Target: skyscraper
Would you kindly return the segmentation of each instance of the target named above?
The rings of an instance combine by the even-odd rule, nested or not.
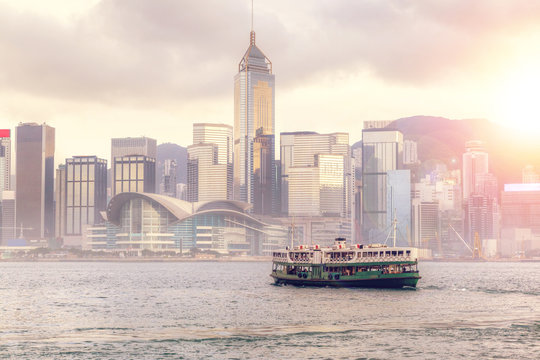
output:
[[[64,164],[62,164],[56,169],[55,190],[55,234],[56,238],[63,238],[65,234],[66,210],[66,168]]]
[[[262,134],[259,128],[253,144],[253,213],[261,215],[271,215],[275,207],[274,203],[277,199],[273,196],[276,194],[275,183],[274,150],[275,138],[273,134]]]
[[[133,138],[129,137],[127,138],[111,138],[111,161],[112,171],[111,194],[116,196],[117,192],[114,183],[115,179],[120,178],[126,179],[127,175],[125,171],[121,176],[116,174],[115,159],[118,157],[123,157],[131,155],[141,155],[150,158],[150,162],[154,161],[154,168],[157,157],[157,149],[156,140],[151,138],[144,137]],[[156,182],[156,174],[154,169],[154,185]],[[154,189],[148,192],[154,193],[157,189]],[[146,178],[147,183],[152,180]],[[125,163],[126,159],[122,162]],[[128,189],[123,191],[129,191]]]
[[[275,94],[275,77],[272,73],[272,63],[255,44],[255,33],[252,29],[250,33],[250,44],[239,64],[237,73],[234,79],[234,165],[233,190],[235,199],[254,204],[254,170],[253,162],[254,140],[257,135],[273,135],[275,130],[275,116],[274,112]],[[275,154],[271,154],[272,160]]]
[[[163,188],[161,192],[162,194],[167,195],[172,197],[176,197],[176,187],[177,183],[176,176],[177,165],[176,160],[172,159],[165,159],[163,166]]]
[[[296,216],[318,214],[318,216],[332,216],[348,218],[351,214],[352,194],[352,178],[351,161],[349,151],[333,151],[329,149],[322,151],[313,148],[309,150],[300,144],[306,145],[303,139],[297,139],[298,148],[294,147],[290,149],[294,152],[292,164],[287,162],[287,152],[281,153],[286,156],[282,160],[282,195],[282,204],[286,214]],[[323,136],[311,137],[311,140],[321,140]],[[316,207],[308,210],[307,203],[311,203]],[[301,159],[310,151],[314,153],[305,157],[306,163]],[[312,184],[314,193],[307,190],[311,188],[308,183]],[[329,140],[333,137],[325,137]],[[311,192],[315,198],[311,198]],[[305,209],[307,213],[302,214]]]
[[[466,151],[463,155],[463,197],[465,212],[464,222],[465,238],[472,244],[477,233],[480,240],[491,239],[495,239],[498,234],[499,221],[498,190],[498,182],[494,175],[489,173],[488,160],[488,154],[485,150],[485,144],[481,141],[468,141],[465,145]]]
[[[5,190],[2,194],[2,199],[0,205],[0,245],[7,245],[8,240],[14,239],[18,236],[17,231],[15,219],[15,192]]]
[[[466,203],[471,194],[475,192],[477,179],[477,175],[488,173],[488,154],[485,150],[484,143],[481,141],[468,141],[465,145],[466,151],[463,155],[463,199]]]
[[[54,162],[55,140],[55,129],[45,124],[41,125],[34,123],[25,123],[16,127],[16,225],[31,229],[25,230],[25,236],[31,239],[41,239],[55,236],[54,225]]]
[[[1,192],[5,190],[10,190],[11,163],[11,135],[9,129],[0,129],[0,202],[1,200]]]
[[[221,189],[224,183],[225,184],[227,193],[225,199],[233,199],[233,130],[232,126],[224,124],[206,123],[195,123],[193,126],[193,145],[208,144],[215,144],[217,153],[215,161],[215,165],[225,165],[226,173],[221,175],[222,177],[218,179],[214,179],[219,183],[213,184]],[[215,168],[214,170],[220,172]]]
[[[208,144],[195,144],[188,147],[188,169],[187,200],[191,202],[218,200],[226,200],[228,195],[227,180],[227,172],[228,168],[227,164],[218,164],[218,145],[212,143]]]
[[[328,181],[337,181],[343,193],[335,199],[341,202],[340,211],[330,211],[323,203],[322,207],[310,211],[325,213],[334,212],[337,216],[348,217],[351,213],[354,176],[352,169],[351,151],[349,145],[349,137],[347,133],[319,134],[315,132],[289,132],[280,134],[281,184],[281,209],[282,213],[291,215],[297,212],[303,205],[295,204],[291,209],[290,200],[303,201],[301,183],[307,181],[300,178],[310,176],[311,170],[301,170],[297,168],[312,167],[321,167],[321,195],[325,198],[328,190],[333,187],[328,185]],[[293,194],[290,185],[291,176],[295,176],[295,188],[298,193]],[[340,160],[326,155],[337,155],[341,156]],[[334,171],[333,175],[329,177],[328,171]],[[339,169],[339,174],[335,173],[334,169]],[[295,169],[292,175],[291,168]],[[293,207],[298,210],[291,211]],[[335,164],[331,166],[327,166],[331,163]]]
[[[363,192],[363,239],[367,242],[379,242],[384,240],[391,224],[388,224],[387,211],[387,175],[389,171],[402,169],[402,162],[403,136],[401,132],[396,130],[374,129],[364,129],[362,132],[363,147],[362,154],[363,158],[362,162]]]
[[[111,163],[115,157],[119,157],[129,155],[142,155],[150,157],[156,159],[157,153],[157,149],[156,140],[151,138],[146,137],[142,137],[134,138],[129,137],[127,138],[111,138]]]
[[[99,212],[106,210],[107,161],[104,159],[100,159],[95,156],[76,156],[66,160],[65,172],[66,186],[66,219],[65,224],[66,228],[65,232],[66,236],[81,235],[83,226],[88,224],[94,225],[99,218]],[[122,157],[116,159],[124,159]]]
[[[217,164],[232,164],[233,160],[233,127],[225,124],[209,123],[193,123],[193,144],[208,143],[215,143],[218,147],[218,153]]]
[[[411,229],[411,174],[409,169],[403,170],[389,170],[387,173],[387,204],[386,206],[388,210],[386,224],[392,224],[396,220],[396,246],[408,246],[409,238],[409,233]]]
[[[140,192],[155,193],[156,169],[155,158],[142,155],[125,155],[127,156],[114,157],[113,166],[112,195],[114,196],[122,192]]]
[[[11,163],[10,165],[11,151],[11,144],[10,129],[0,129],[0,244],[5,232],[6,239],[11,237],[13,229],[8,228],[15,226],[15,219],[10,217],[9,212],[10,205],[14,204],[14,196],[11,200],[11,194],[7,194],[10,189]],[[6,207],[6,219],[3,219],[4,212],[2,207]],[[5,192],[8,197],[3,204]],[[15,214],[14,208],[12,214]]]
[[[328,240],[338,236],[352,240],[356,236],[352,227],[354,212],[353,188],[354,180],[354,168],[352,161],[348,133],[319,134],[314,132],[280,133],[280,162],[281,212],[290,217],[295,228],[302,232],[303,236],[297,236],[297,241],[308,243],[329,244]]]

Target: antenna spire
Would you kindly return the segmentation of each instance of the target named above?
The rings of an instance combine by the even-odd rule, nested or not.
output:
[[[250,40],[250,45],[255,45],[255,33],[253,29],[253,0],[251,2],[251,23]]]

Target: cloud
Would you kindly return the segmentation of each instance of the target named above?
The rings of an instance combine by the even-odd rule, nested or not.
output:
[[[0,66],[3,70],[0,79],[0,89],[38,94],[47,97],[59,97],[76,100],[87,99],[104,102],[174,99],[178,101],[195,96],[220,94],[230,87],[234,73],[235,60],[244,49],[239,40],[230,42],[236,29],[239,33],[238,13],[248,18],[247,7],[237,11],[221,1],[207,1],[205,5],[211,7],[214,11],[206,11],[204,7],[197,8],[191,3],[181,3],[177,1],[138,1],[104,0],[88,13],[69,24],[27,12],[17,12],[4,5],[0,12]]]
[[[75,101],[141,104],[187,102],[194,98],[230,95],[236,66],[248,43],[250,9],[248,1],[103,0],[88,12],[66,23],[55,18],[15,10],[6,5],[0,5],[0,80],[0,91],[11,91]],[[295,87],[328,76],[338,77],[367,70],[384,81],[421,86],[461,72],[475,72],[495,57],[494,52],[508,50],[504,41],[531,29],[538,31],[540,5],[529,1],[411,1],[312,1],[269,0],[256,3],[256,29],[260,46],[273,62],[279,88]]]

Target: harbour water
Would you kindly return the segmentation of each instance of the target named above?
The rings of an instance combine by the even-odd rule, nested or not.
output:
[[[444,359],[461,358],[540,359],[540,263],[442,263],[426,262],[419,265],[422,277],[416,290],[305,288],[272,285],[270,262],[244,263],[189,262],[154,263],[138,262],[2,262],[0,268],[0,358],[49,359],[135,359],[196,359],[200,358],[235,359],[254,358],[327,359]]]

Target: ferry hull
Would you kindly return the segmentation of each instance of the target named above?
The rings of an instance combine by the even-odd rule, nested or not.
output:
[[[354,287],[363,288],[393,288],[416,287],[418,280],[422,277],[416,276],[393,278],[379,278],[367,279],[337,280],[313,279],[308,279],[282,278],[277,275],[272,274],[276,285],[287,284],[298,286],[330,287],[356,288]]]

